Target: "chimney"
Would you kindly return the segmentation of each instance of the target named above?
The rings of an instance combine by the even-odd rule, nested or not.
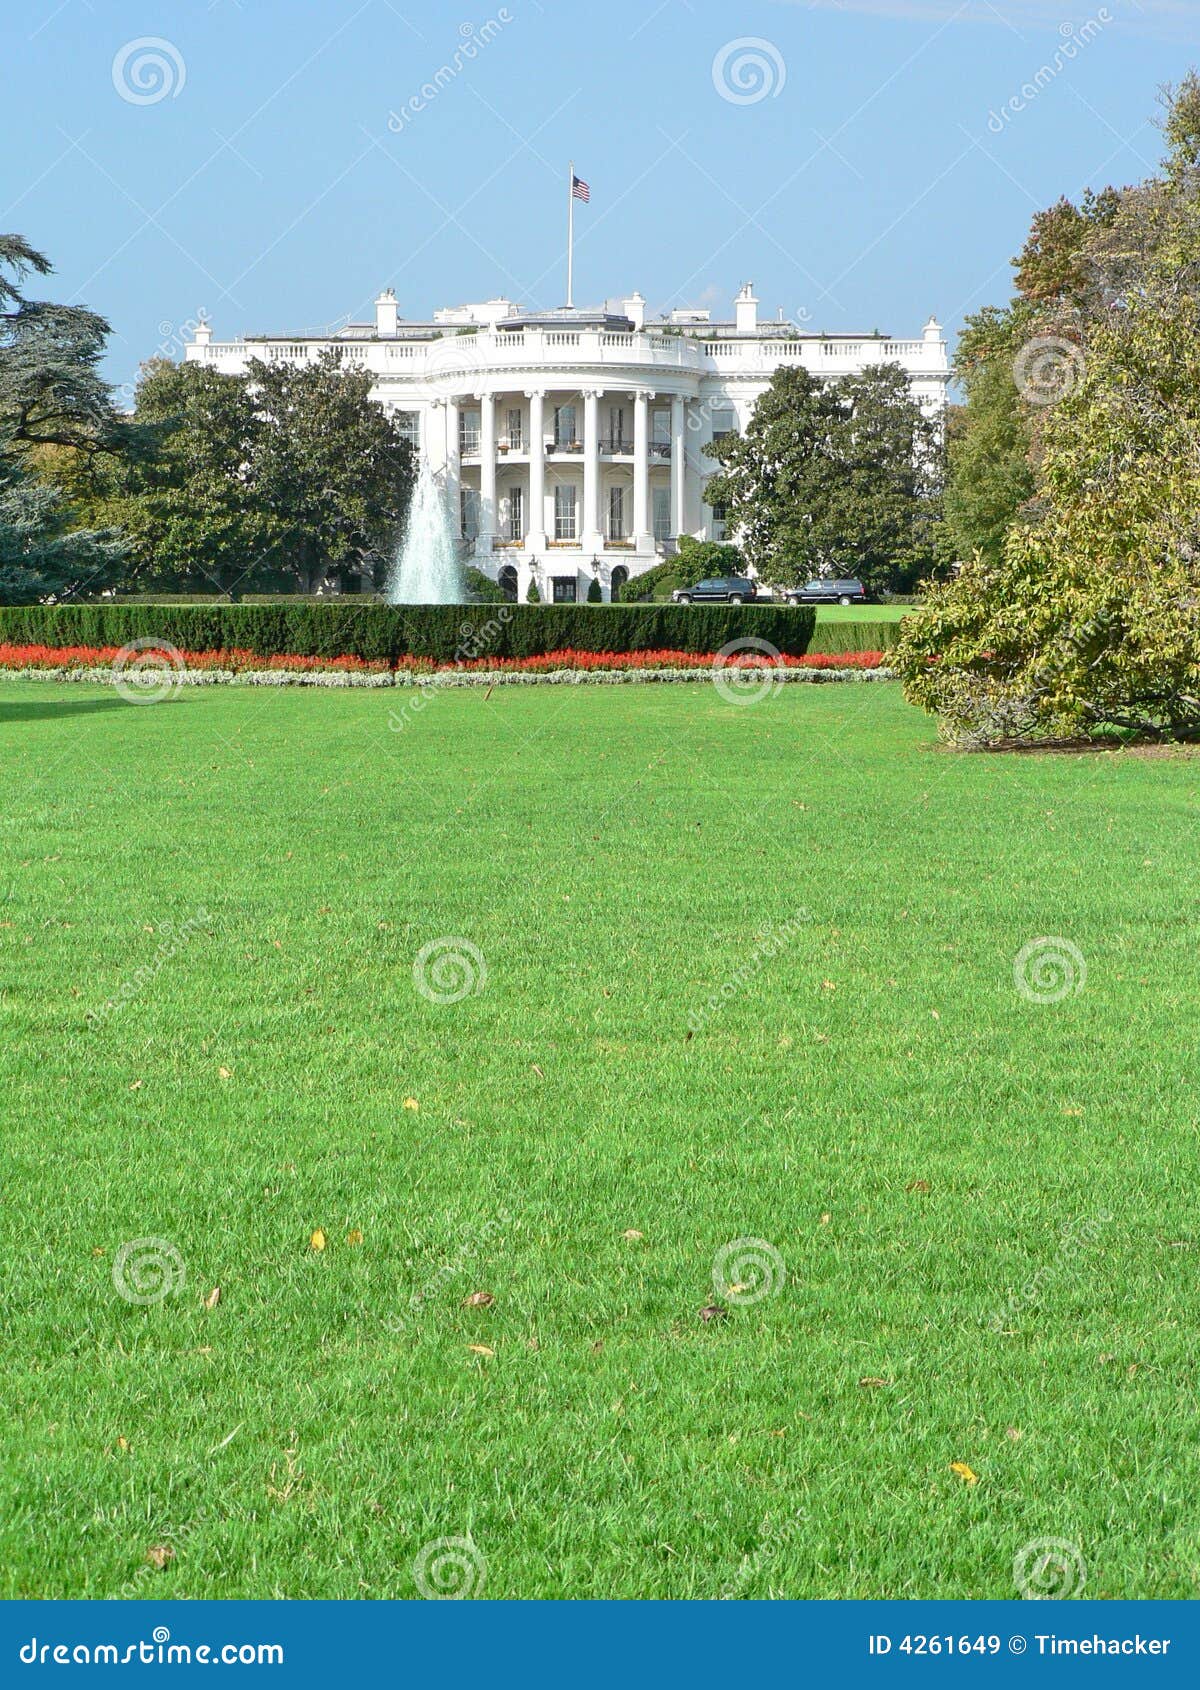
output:
[[[943,326],[937,321],[936,317],[932,315],[923,332],[923,338],[928,343],[940,343],[943,335]]]
[[[635,330],[640,330],[644,327],[645,313],[645,301],[640,292],[636,291],[633,295],[623,301],[626,315],[631,319]]]
[[[753,294],[753,284],[747,281],[735,299],[736,330],[739,334],[743,333],[750,334],[756,333],[758,325],[757,314],[758,301]]]
[[[193,331],[192,344],[200,346],[206,346],[211,343],[212,335],[211,325],[205,318],[200,318],[196,323]]]
[[[382,338],[393,338],[397,335],[398,315],[398,305],[394,291],[389,288],[382,292],[375,301],[376,319],[376,335]]]

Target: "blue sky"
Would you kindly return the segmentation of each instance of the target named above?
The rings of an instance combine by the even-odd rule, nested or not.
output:
[[[1156,90],[1200,59],[1196,0],[772,0],[751,4],[672,0],[592,5],[466,0],[454,9],[414,0],[6,0],[0,27],[6,86],[0,114],[0,226],[21,232],[55,262],[54,295],[88,303],[114,324],[108,375],[125,384],[158,348],[177,357],[181,326],[206,312],[217,334],[316,329],[367,316],[381,286],[394,286],[404,315],[502,293],[536,307],[563,303],[567,158],[593,191],[576,216],[576,304],[642,290],[653,314],[686,303],[726,309],[740,282],[753,278],[764,314],[782,313],[806,328],[916,334],[933,311],[953,330],[967,311],[1008,296],[1009,266],[1034,210],[1064,193],[1140,178],[1157,162]]]

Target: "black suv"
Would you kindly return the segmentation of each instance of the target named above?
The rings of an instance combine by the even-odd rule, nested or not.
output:
[[[691,586],[674,590],[672,596],[674,603],[689,604],[693,602],[715,602],[744,603],[756,601],[757,589],[755,583],[747,578],[728,577],[703,580]]]
[[[784,595],[789,604],[812,603],[836,603],[843,605],[866,602],[866,591],[861,581],[853,578],[812,579],[802,587],[787,590]]]

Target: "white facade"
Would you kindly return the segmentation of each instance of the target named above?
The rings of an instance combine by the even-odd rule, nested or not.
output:
[[[742,429],[776,369],[795,364],[831,380],[882,362],[900,363],[925,414],[938,418],[944,407],[950,366],[940,324],[932,318],[917,340],[899,341],[884,335],[810,335],[784,322],[760,322],[751,284],[743,286],[730,321],[714,321],[706,310],[674,311],[666,322],[647,325],[638,293],[607,310],[524,311],[505,299],[438,311],[431,322],[402,321],[390,289],[378,297],[374,324],[350,325],[334,335],[250,336],[231,342],[214,341],[210,324],[200,324],[185,356],[227,372],[241,372],[251,358],[303,363],[330,349],[372,373],[377,401],[399,415],[458,516],[467,560],[523,598],[532,578],[546,601],[583,599],[594,577],[608,600],[613,585],[645,570],[673,549],[679,535],[723,539],[724,521],[704,500],[704,484],[717,467],[701,448],[731,429]]]

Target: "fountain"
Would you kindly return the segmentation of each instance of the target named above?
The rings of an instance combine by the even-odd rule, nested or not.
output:
[[[427,462],[423,458],[413,494],[404,535],[399,544],[386,587],[386,596],[389,603],[428,604],[455,604],[465,602],[465,591],[457,544],[441,493]]]

